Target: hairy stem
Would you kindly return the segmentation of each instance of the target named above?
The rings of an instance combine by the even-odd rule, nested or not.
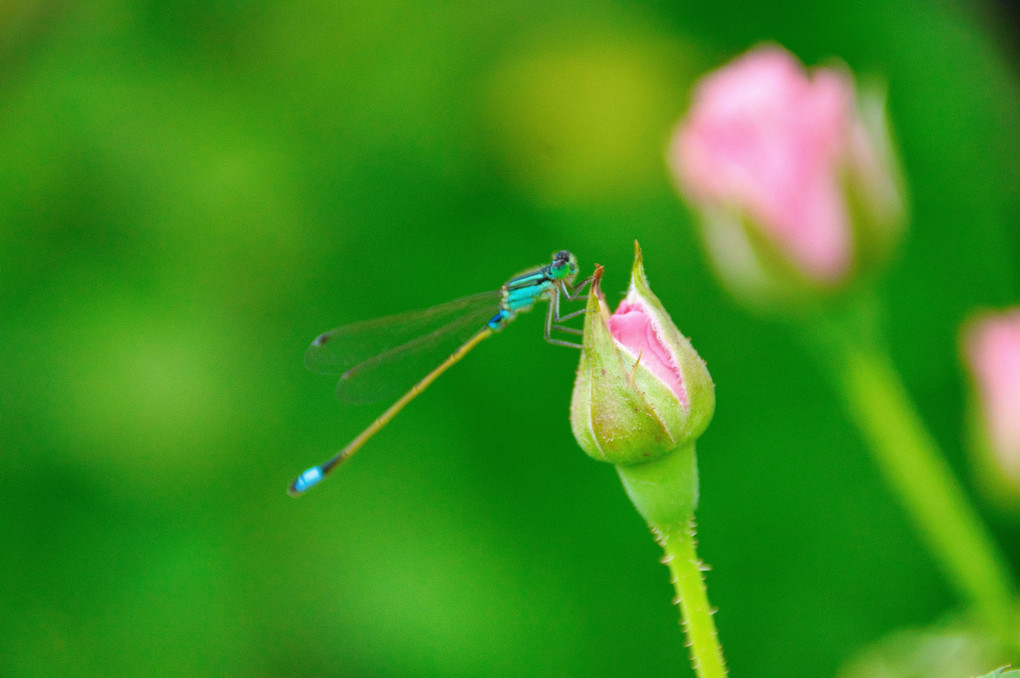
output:
[[[695,445],[691,442],[683,445],[665,456],[645,464],[616,467],[628,495],[653,532],[666,553],[661,561],[669,567],[676,594],[675,602],[680,605],[682,623],[691,652],[692,663],[699,678],[722,678],[727,673],[702,574],[703,567],[696,553],[694,512],[698,501],[698,478]]]
[[[669,568],[676,593],[676,601],[681,607],[681,620],[691,651],[691,660],[697,676],[701,678],[723,678],[727,673],[702,573],[704,568],[696,553],[695,523],[693,517],[683,524],[664,529],[656,528],[657,538],[665,552],[663,561]]]

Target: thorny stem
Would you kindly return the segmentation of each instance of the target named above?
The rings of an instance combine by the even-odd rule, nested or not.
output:
[[[695,519],[691,516],[686,522],[666,528],[652,528],[665,552],[662,562],[669,567],[676,594],[675,602],[681,607],[681,620],[691,652],[691,660],[697,676],[701,678],[724,678],[727,672],[713,617],[713,611],[710,607],[702,572],[705,568],[696,554]]]
[[[723,678],[727,673],[702,574],[703,566],[696,553],[694,512],[698,502],[698,478],[695,445],[690,441],[657,460],[634,466],[617,465],[616,469],[627,493],[665,551],[662,562],[668,566],[676,593],[675,602],[681,607],[681,620],[691,652],[691,660],[698,678]]]

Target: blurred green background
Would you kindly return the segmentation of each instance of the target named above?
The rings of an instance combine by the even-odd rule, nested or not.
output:
[[[840,56],[860,75],[885,79],[912,196],[914,219],[900,258],[883,282],[891,350],[924,417],[966,480],[956,328],[969,309],[1020,301],[1020,110],[1014,41],[991,6],[960,2],[561,2],[210,2],[9,0],[0,4],[0,502],[0,676],[691,676],[666,570],[611,467],[585,458],[572,439],[566,414],[577,354],[542,342],[540,312],[522,318],[443,377],[332,480],[300,501],[286,497],[287,482],[358,433],[383,407],[342,407],[332,398],[333,380],[303,370],[302,351],[316,334],[339,324],[426,306],[492,287],[564,247],[606,267],[604,286],[614,304],[626,286],[634,238],[641,240],[652,287],[707,361],[717,384],[718,414],[699,446],[702,487],[700,550],[733,676],[829,676],[865,646],[903,627],[925,626],[957,604],[809,357],[783,326],[745,314],[716,286],[665,171],[664,146],[696,77],[762,40],[777,40],[810,64]],[[981,505],[1015,565],[1020,563],[1019,525]]]

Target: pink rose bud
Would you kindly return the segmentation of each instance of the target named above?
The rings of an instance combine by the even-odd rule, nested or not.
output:
[[[852,75],[843,67],[806,69],[780,46],[759,46],[703,79],[694,90],[692,107],[676,129],[668,155],[678,188],[698,215],[709,253],[721,277],[738,295],[752,299],[784,299],[841,287],[862,269],[886,257],[905,225],[905,208],[899,171],[887,126],[884,97],[873,94],[858,97]]]
[[[975,399],[975,406],[972,417],[975,449],[987,479],[995,490],[1013,495],[1015,500],[1020,500],[1020,306],[1004,313],[983,315],[970,321],[964,328],[962,343],[963,353],[973,378]]]
[[[650,290],[644,274],[640,249],[635,242],[636,254],[629,291],[616,312],[610,315],[597,275],[589,295],[581,357],[571,404],[572,429],[582,449],[592,457],[619,465],[637,465],[656,460],[679,448],[689,446],[706,428],[714,411],[714,385],[703,360],[676,327],[658,299]]]

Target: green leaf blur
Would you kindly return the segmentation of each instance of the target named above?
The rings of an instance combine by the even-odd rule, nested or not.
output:
[[[764,38],[779,41],[809,64],[840,56],[859,76],[884,78],[911,193],[913,220],[901,257],[884,281],[891,350],[926,421],[963,475],[962,380],[955,349],[957,325],[970,309],[1020,301],[1020,99],[1014,43],[989,5],[951,2],[769,3],[496,2],[69,2],[0,3],[0,488],[4,517],[0,522],[0,674],[17,676],[691,676],[666,571],[610,467],[587,459],[571,438],[568,409],[577,353],[543,343],[540,312],[521,318],[446,374],[323,487],[296,501],[284,492],[293,476],[347,442],[384,407],[340,407],[330,379],[303,371],[302,351],[319,332],[344,323],[426,306],[488,289],[565,247],[578,254],[584,274],[601,262],[611,305],[626,288],[633,239],[640,239],[658,296],[710,366],[719,398],[714,423],[700,441],[699,543],[726,657],[734,676],[829,676],[865,646],[900,628],[923,626],[957,605],[809,357],[781,327],[744,314],[716,285],[665,171],[664,148],[694,78]],[[1019,526],[999,519],[996,534],[1020,564]]]

